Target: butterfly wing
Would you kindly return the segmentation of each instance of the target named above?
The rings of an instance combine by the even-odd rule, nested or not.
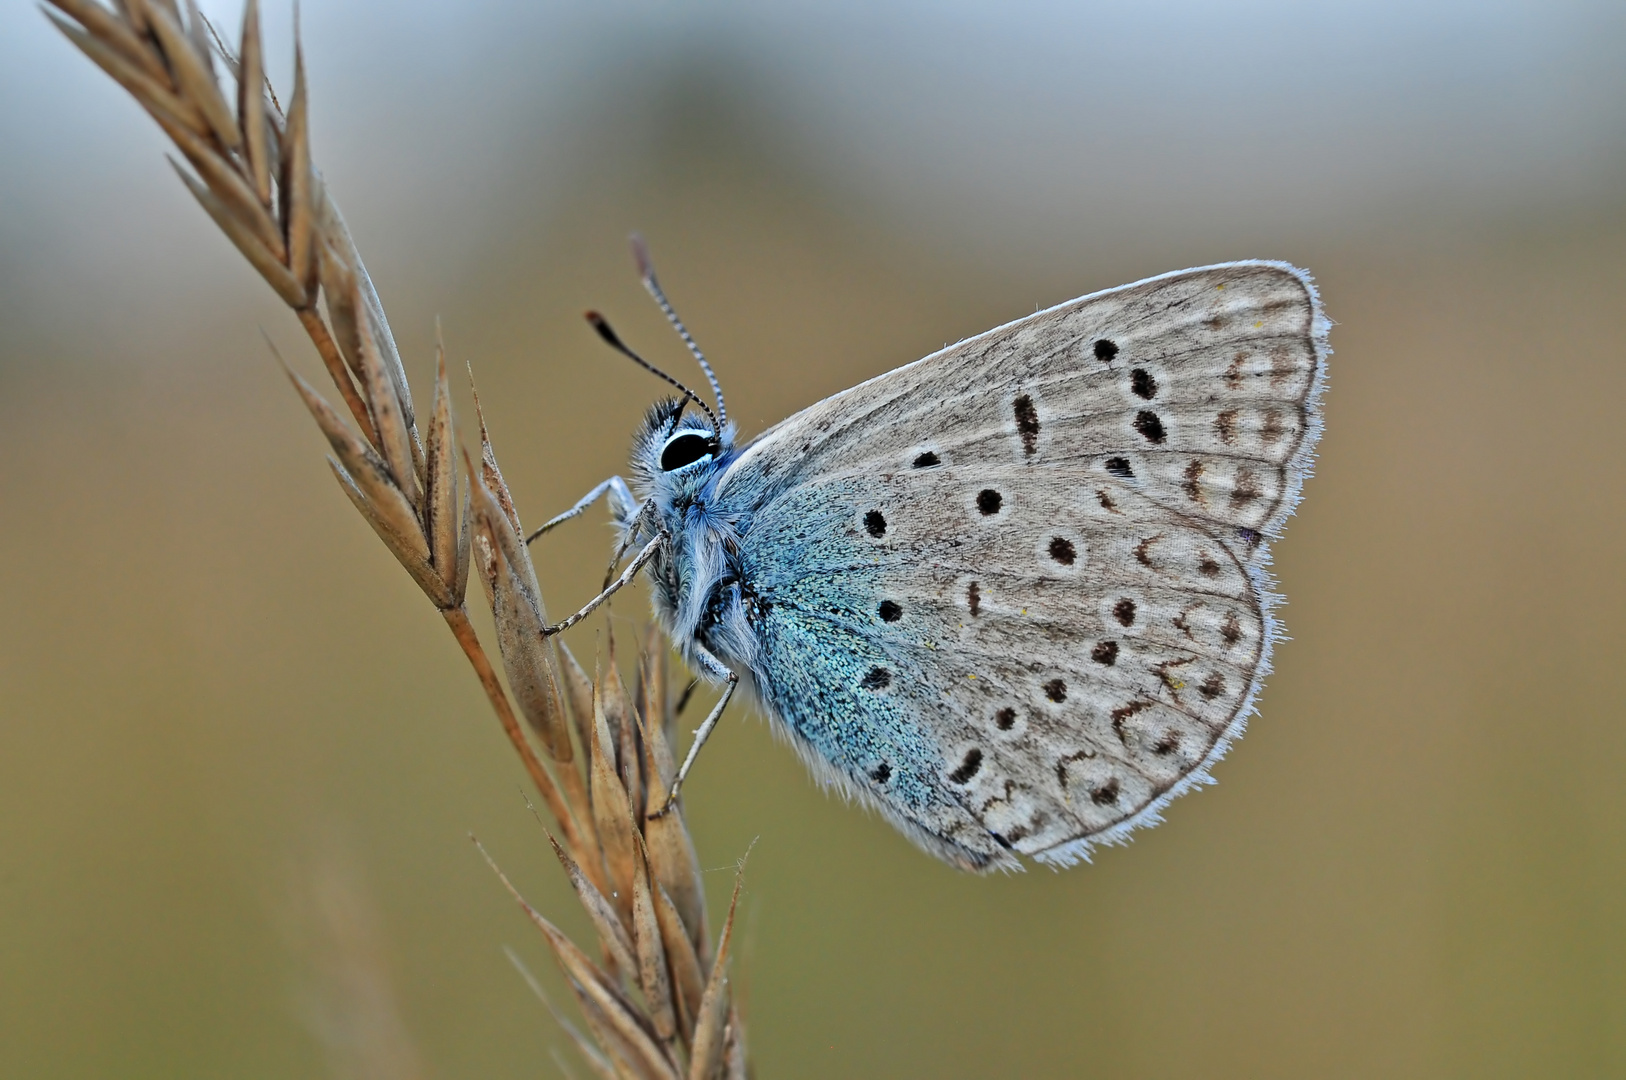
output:
[[[1160,807],[1205,777],[1250,713],[1275,636],[1267,548],[1294,507],[1318,437],[1328,324],[1307,274],[1281,263],[1248,262],[1184,271],[1082,298],[1003,326],[825,400],[762,434],[729,469],[719,488],[719,502],[746,509],[740,555],[761,639],[750,665],[758,694],[823,776],[881,808],[926,848],[965,866],[1014,865],[1013,851],[1066,864],[1156,818]]]

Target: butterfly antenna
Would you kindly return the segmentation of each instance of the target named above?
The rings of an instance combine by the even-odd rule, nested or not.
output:
[[[705,375],[714,393],[722,424],[727,425],[726,407],[720,385],[710,365],[672,306],[658,282],[646,243],[640,234],[634,233],[631,238],[631,246],[643,284],[698,363]]]
[[[707,414],[713,429],[714,440],[720,441],[721,427],[718,417],[704,401],[685,385],[647,361],[625,345],[604,317],[596,311],[587,311],[584,316],[605,342],[611,347],[647,370],[666,381],[683,393],[685,400],[692,400]],[[681,413],[682,402],[677,412]]]

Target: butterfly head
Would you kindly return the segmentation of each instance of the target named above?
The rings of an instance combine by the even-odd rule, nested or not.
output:
[[[685,414],[686,399],[669,399],[658,403],[650,409],[634,442],[631,466],[647,487],[673,494],[698,489],[732,451],[734,444],[734,425],[715,428],[707,417]]]

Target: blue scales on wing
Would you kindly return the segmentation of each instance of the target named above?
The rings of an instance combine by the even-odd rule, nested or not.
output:
[[[759,651],[752,666],[758,697],[782,723],[817,775],[882,810],[918,842],[951,861],[981,866],[1006,856],[1002,843],[978,822],[940,769],[943,749],[921,709],[922,698],[941,696],[933,650],[878,630],[888,615],[889,584],[905,571],[906,551],[874,544],[876,534],[885,536],[885,521],[852,514],[876,485],[855,477],[796,487],[770,502],[752,518],[740,551],[742,577],[753,589]]]

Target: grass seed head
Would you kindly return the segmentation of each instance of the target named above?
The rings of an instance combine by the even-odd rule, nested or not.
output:
[[[296,314],[344,403],[345,416],[291,368],[288,377],[332,449],[328,463],[342,489],[394,557],[440,610],[564,839],[553,844],[608,960],[603,967],[526,902],[481,847],[497,876],[543,934],[576,997],[593,1043],[562,1020],[592,1071],[603,1077],[714,1080],[746,1076],[744,1033],[729,990],[728,957],[740,880],[715,951],[709,943],[699,863],[679,804],[659,814],[674,771],[666,654],[655,630],[648,631],[634,696],[629,695],[612,660],[593,681],[558,639],[544,634],[546,611],[512,494],[503,479],[476,394],[480,468],[457,448],[443,346],[437,349],[434,403],[423,445],[401,356],[380,300],[337,205],[326,190],[311,154],[308,85],[296,32],[294,90],[284,115],[266,77],[257,0],[247,0],[238,56],[229,56],[190,0],[122,0],[111,10],[92,0],[50,0],[52,24],[154,116],[187,164],[175,166],[183,182],[226,236]],[[476,564],[493,613],[507,685],[497,675],[464,607],[470,566]],[[552,771],[528,739],[520,714],[536,735]],[[222,90],[216,51],[235,89]]]

